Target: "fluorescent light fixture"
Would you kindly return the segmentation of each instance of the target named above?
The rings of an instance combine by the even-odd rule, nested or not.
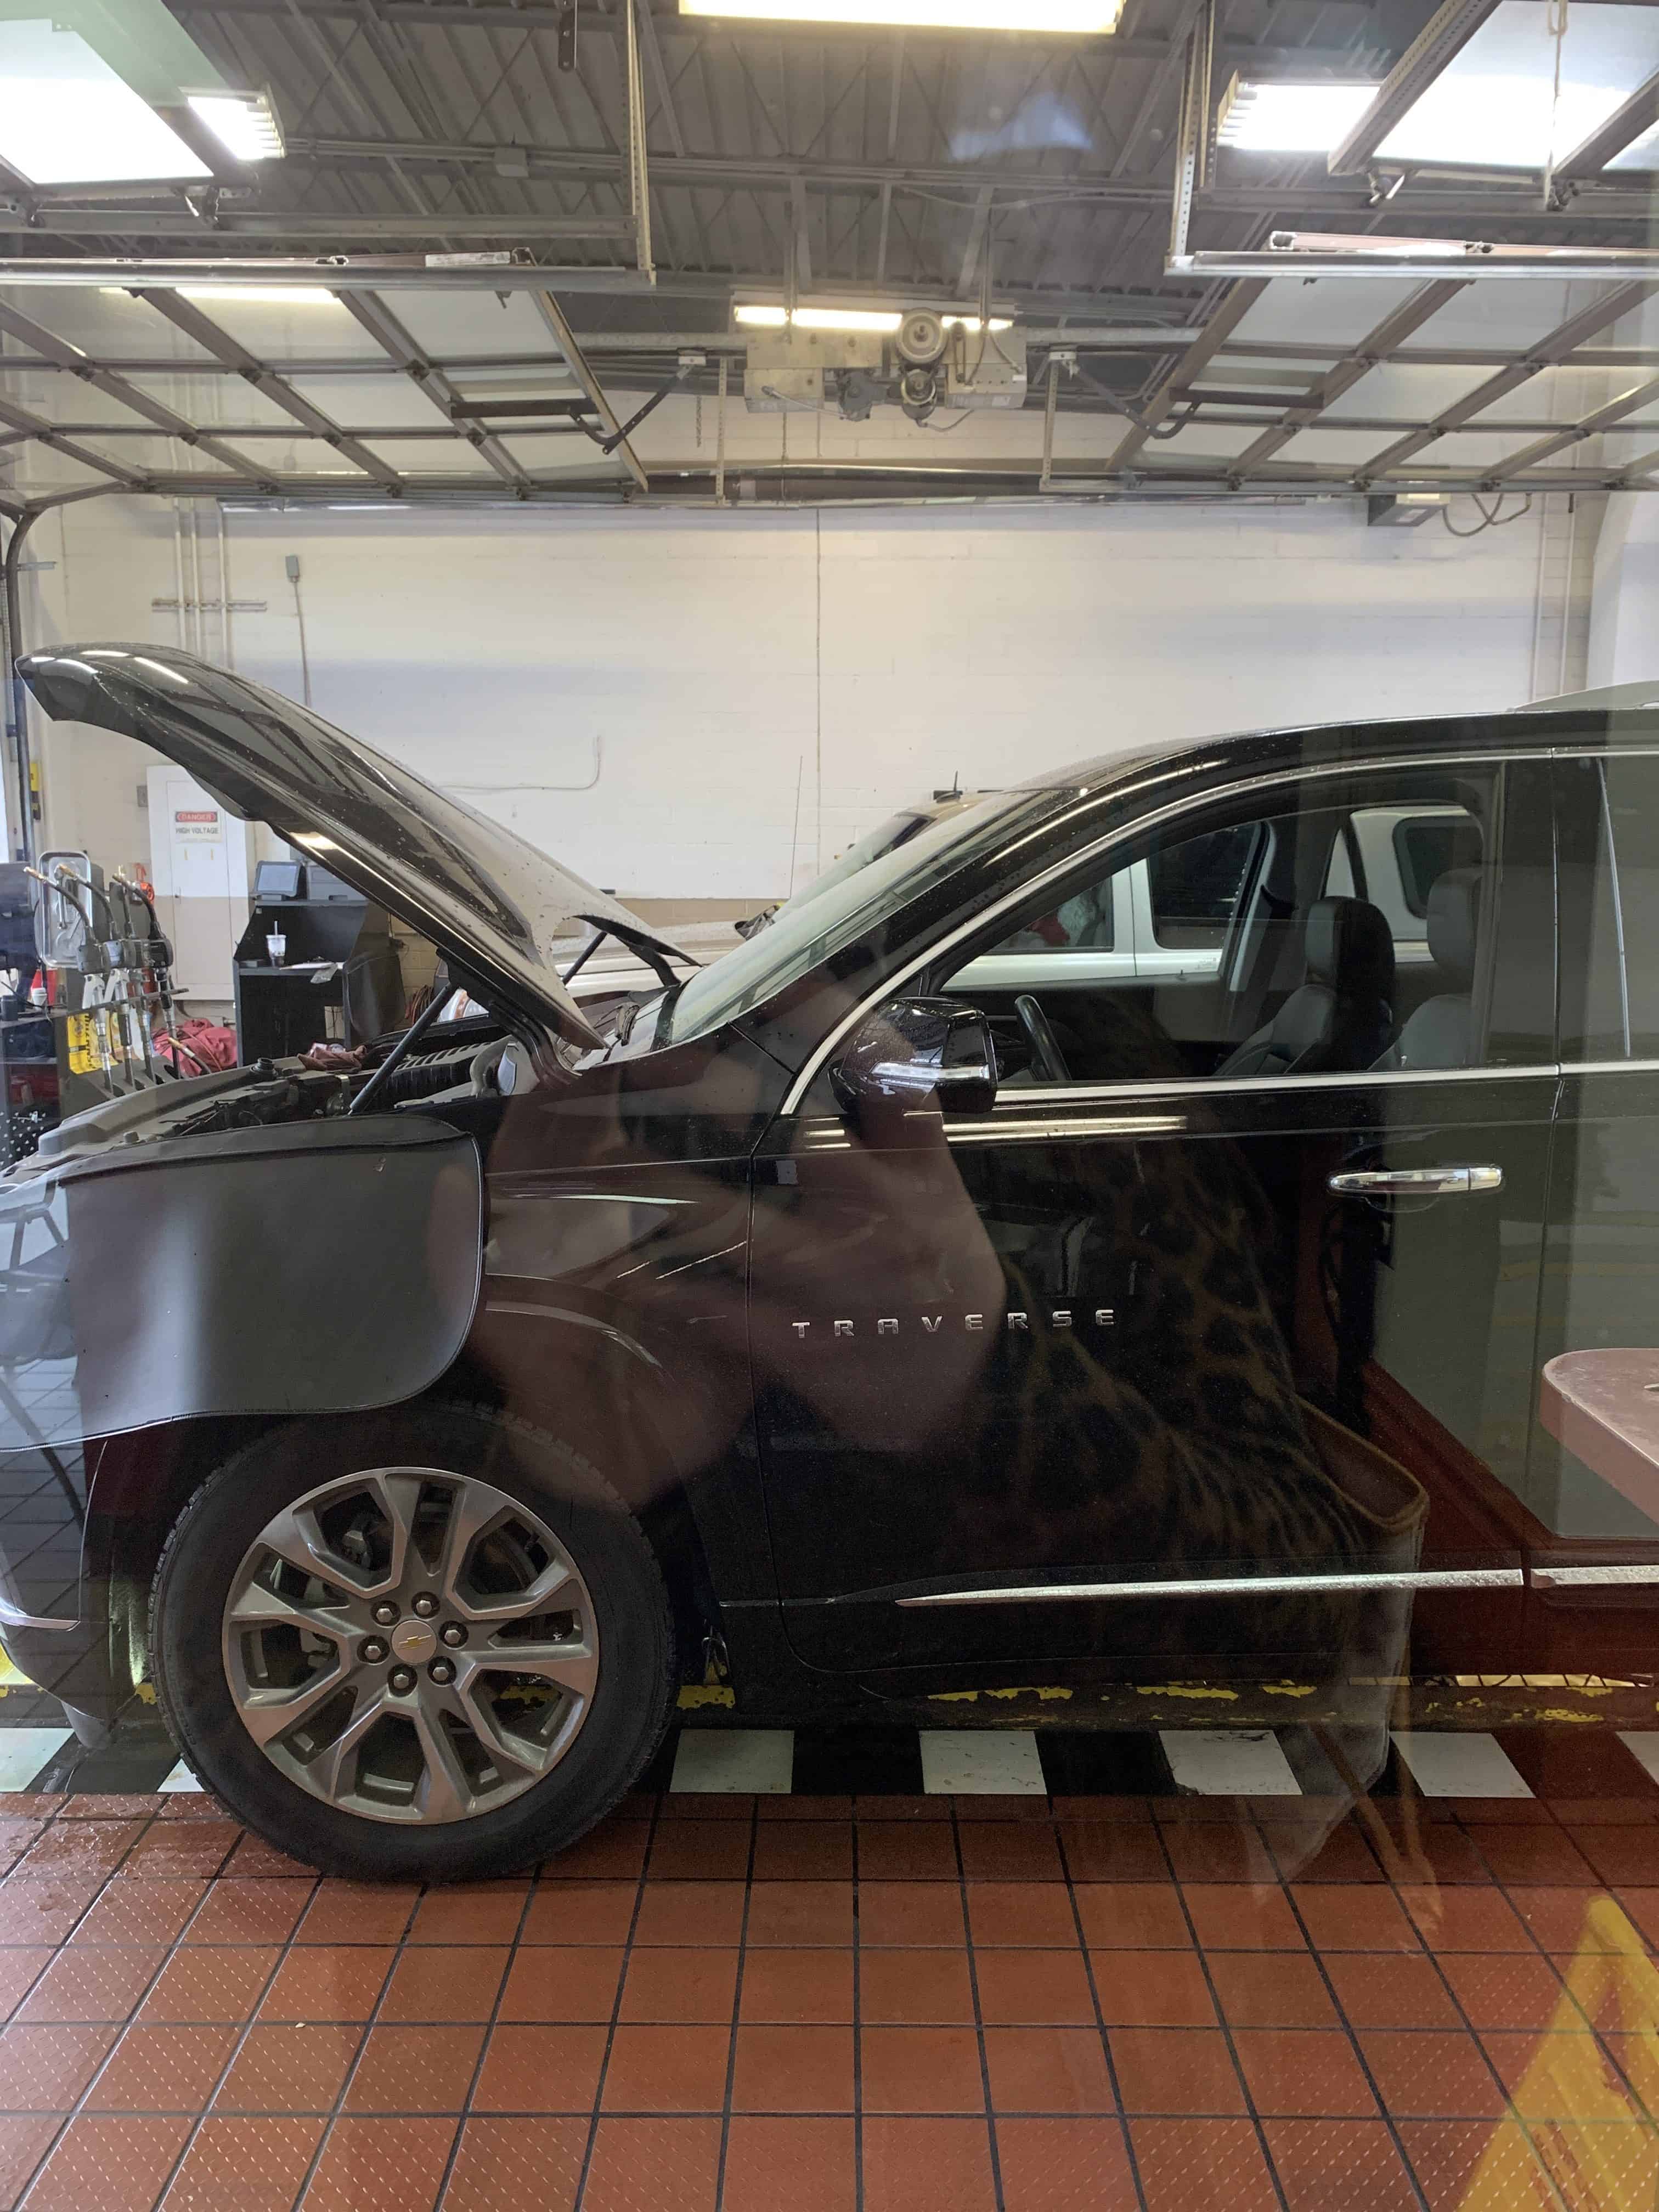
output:
[[[682,15],[738,20],[763,20],[936,29],[1103,34],[1115,28],[1122,0],[681,0]]]
[[[1218,142],[1241,150],[1297,154],[1327,153],[1338,145],[1374,100],[1378,88],[1375,82],[1275,82],[1235,79],[1224,98],[1218,126]]]
[[[733,318],[739,325],[777,329],[792,325],[800,329],[889,336],[897,331],[903,318],[901,312],[878,309],[804,306],[792,311],[776,304],[747,303],[736,306]],[[939,317],[943,325],[977,333],[983,326],[979,318],[945,313]],[[992,318],[988,326],[993,334],[1013,327],[1011,319]]]
[[[282,157],[285,150],[278,118],[268,92],[191,94],[188,106],[236,160],[248,164]]]
[[[299,284],[289,286],[181,285],[177,288],[183,297],[196,301],[223,303],[249,301],[283,306],[319,306],[336,303],[337,295],[327,288]]]
[[[205,179],[212,172],[148,103],[73,29],[43,19],[0,21],[0,158],[32,183],[44,185]]]
[[[794,327],[808,330],[889,335],[897,331],[902,319],[899,312],[804,307],[796,308],[792,318]]]

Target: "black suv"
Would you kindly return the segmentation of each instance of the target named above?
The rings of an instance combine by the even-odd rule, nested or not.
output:
[[[1146,1683],[1229,1685],[1235,1718],[1298,1696],[1364,1730],[1365,1698],[1404,1674],[1650,1673],[1659,1594],[1659,1466],[1646,1450],[1659,1364],[1659,715],[1573,710],[1286,731],[1110,758],[978,800],[681,981],[656,933],[532,848],[288,701],[172,651],[108,645],[32,655],[22,672],[47,714],[131,733],[429,938],[488,1018],[407,1031],[370,1071],[270,1063],[151,1090],[67,1123],[0,1183],[5,1216],[0,1625],[17,1663],[86,1714],[111,1713],[149,1679],[189,1765],[249,1825],[327,1868],[433,1876],[500,1871],[568,1844],[641,1772],[684,1683],[756,1717],[943,1713],[965,1692],[1051,1685],[1076,1720],[1113,1715]],[[659,965],[662,988],[575,1006],[553,962],[578,920]]]

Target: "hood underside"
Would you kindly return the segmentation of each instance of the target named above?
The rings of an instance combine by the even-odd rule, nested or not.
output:
[[[684,949],[521,838],[284,696],[173,648],[108,642],[37,652],[21,658],[17,668],[52,720],[77,720],[134,738],[181,766],[235,815],[262,823],[307,852],[433,943],[469,979],[581,1046],[602,1042],[562,983],[553,947],[577,921],[606,931],[640,951],[697,964]]]

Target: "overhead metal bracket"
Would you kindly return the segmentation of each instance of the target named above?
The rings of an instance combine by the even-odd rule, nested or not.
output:
[[[1203,0],[1187,40],[1179,117],[1170,251],[1171,256],[1184,255],[1188,251],[1188,237],[1195,194],[1208,185],[1211,127],[1211,87],[1215,37],[1215,0]]]

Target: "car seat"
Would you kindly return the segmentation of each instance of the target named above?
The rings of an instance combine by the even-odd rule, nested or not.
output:
[[[1391,1038],[1395,960],[1393,939],[1386,917],[1377,907],[1362,900],[1337,896],[1319,899],[1309,909],[1305,930],[1306,980],[1290,994],[1272,1021],[1244,1041],[1216,1072],[1222,1078],[1354,1071],[1370,1068]]]
[[[1426,936],[1433,964],[1451,988],[1429,999],[1406,1020],[1398,1038],[1378,1065],[1395,1069],[1454,1069],[1472,1064],[1474,1036],[1473,993],[1480,920],[1481,871],[1472,866],[1447,870],[1432,884],[1427,898]]]

